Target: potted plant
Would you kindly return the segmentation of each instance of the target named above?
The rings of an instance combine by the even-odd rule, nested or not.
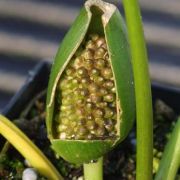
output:
[[[129,151],[123,156],[133,168],[126,167],[119,177],[127,179],[133,179],[136,173],[136,179],[152,179],[152,161],[154,161],[154,171],[156,172],[161,153],[154,152],[157,157],[153,157],[152,131],[153,127],[152,114],[151,94],[147,63],[147,57],[142,28],[138,3],[135,1],[123,1],[128,29],[129,42],[131,47],[131,54],[129,54],[129,48],[122,18],[116,8],[112,5],[99,1],[88,0],[85,4],[85,6],[63,42],[58,52],[52,69],[48,86],[47,96],[46,115],[44,114],[43,93],[38,95],[23,112],[20,117],[25,119],[29,116],[34,120],[30,122],[21,120],[14,121],[18,126],[25,129],[30,132],[38,131],[43,126],[40,121],[46,116],[47,133],[53,148],[57,154],[72,163],[77,164],[83,164],[85,179],[102,179],[102,156],[111,150],[116,146],[116,150],[121,146],[121,154],[126,150],[122,148],[130,146],[133,152],[134,132],[130,133],[129,138],[120,145],[119,144],[128,134],[131,128],[134,117],[135,107],[134,90],[135,88],[136,106],[136,123],[137,143],[135,143],[137,148],[137,158],[136,169],[133,155],[129,156]],[[62,178],[56,169],[33,144],[27,137],[6,119],[2,115],[1,120],[1,132],[30,162],[40,173],[51,179],[60,179]],[[179,121],[177,121],[171,137],[164,153],[156,179],[174,178],[179,165],[178,142],[179,144]],[[33,93],[47,86],[47,77],[40,86],[41,81],[31,82],[25,86],[28,92],[25,96],[22,101],[18,102],[14,100],[9,109],[9,117],[14,118],[13,111],[13,107],[17,107],[14,113],[19,114],[20,110],[33,95],[34,94],[30,94],[31,88],[36,89]],[[53,156],[51,150],[49,156],[62,174],[62,159],[56,160]],[[41,142],[40,147],[45,151],[44,153],[48,155],[49,148],[43,149],[51,144]],[[37,78],[45,68],[48,71],[47,64],[43,64],[44,68],[40,68],[39,73],[33,78]],[[8,150],[9,144],[5,143],[2,150],[2,154]],[[77,169],[78,166],[68,165],[69,169]],[[37,119],[33,116],[34,106],[36,107],[35,114],[37,115]],[[34,123],[38,126],[31,129],[25,126],[31,127]],[[132,58],[133,75],[130,60],[130,55]],[[17,138],[23,145],[15,142]],[[158,128],[162,123],[155,124]],[[166,172],[165,176],[161,174],[165,170]],[[20,91],[21,98],[24,92]],[[124,173],[130,169],[132,172]],[[162,102],[161,107],[166,107]],[[116,154],[114,149],[111,154]],[[27,176],[24,171],[24,178]],[[108,164],[108,158],[105,164]],[[22,104],[17,106],[18,103]]]

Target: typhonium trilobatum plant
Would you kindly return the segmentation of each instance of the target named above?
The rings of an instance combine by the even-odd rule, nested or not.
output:
[[[61,44],[52,67],[49,81],[47,99],[47,126],[48,136],[52,144],[52,148],[62,157],[66,160],[73,163],[86,163],[96,159],[102,156],[109,151],[124,139],[127,135],[132,126],[135,114],[135,102],[134,95],[133,76],[125,25],[121,16],[118,10],[114,5],[98,0],[88,0],[80,12],[74,23]]]

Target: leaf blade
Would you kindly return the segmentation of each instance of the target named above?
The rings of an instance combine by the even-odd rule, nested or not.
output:
[[[63,178],[56,169],[35,144],[19,129],[9,120],[7,118],[0,114],[0,134],[6,138],[25,158],[30,162],[32,166],[36,168],[40,173],[51,179],[58,180],[62,180]]]

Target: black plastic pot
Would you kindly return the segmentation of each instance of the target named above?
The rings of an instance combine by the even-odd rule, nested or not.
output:
[[[26,81],[24,85],[22,87],[13,97],[4,109],[3,108],[2,114],[3,114],[10,119],[14,119],[18,117],[30,100],[40,92],[45,89],[47,88],[49,74],[50,72],[50,67],[49,63],[45,62],[40,62],[35,68],[30,71]]]
[[[9,103],[5,108],[2,113],[8,117],[8,118],[13,119],[17,118],[20,114],[29,101],[37,94],[41,91],[45,89],[46,89],[48,83],[48,79],[50,71],[50,64],[46,62],[41,62],[43,63],[39,63],[32,71],[31,70],[25,84],[24,85],[20,90],[20,91],[16,93]],[[180,89],[166,86],[159,84],[155,84],[155,82],[152,86],[153,101],[158,98],[162,100],[170,106],[177,112],[179,111],[180,103]]]

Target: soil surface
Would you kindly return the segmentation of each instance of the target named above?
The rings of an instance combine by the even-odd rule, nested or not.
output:
[[[18,119],[13,120],[15,124],[27,134],[30,138],[44,153],[66,179],[72,179],[74,180],[79,179],[83,179],[83,173],[81,165],[77,165],[71,164],[65,161],[54,153],[50,147],[50,143],[47,138],[45,122],[45,101],[46,93],[47,92],[43,91],[36,96],[25,108]],[[135,180],[135,151],[136,147],[135,130],[135,125],[127,138],[104,157],[104,180]],[[162,153],[165,146],[177,119],[177,114],[166,104],[160,100],[156,100],[154,104],[154,147],[153,170],[154,175],[157,171],[160,159],[161,159]],[[5,180],[11,180],[22,179],[22,174],[24,170],[30,166],[26,160],[7,142],[3,141],[4,145],[0,153],[0,179]],[[38,175],[38,179],[41,180],[46,179],[45,177]]]

